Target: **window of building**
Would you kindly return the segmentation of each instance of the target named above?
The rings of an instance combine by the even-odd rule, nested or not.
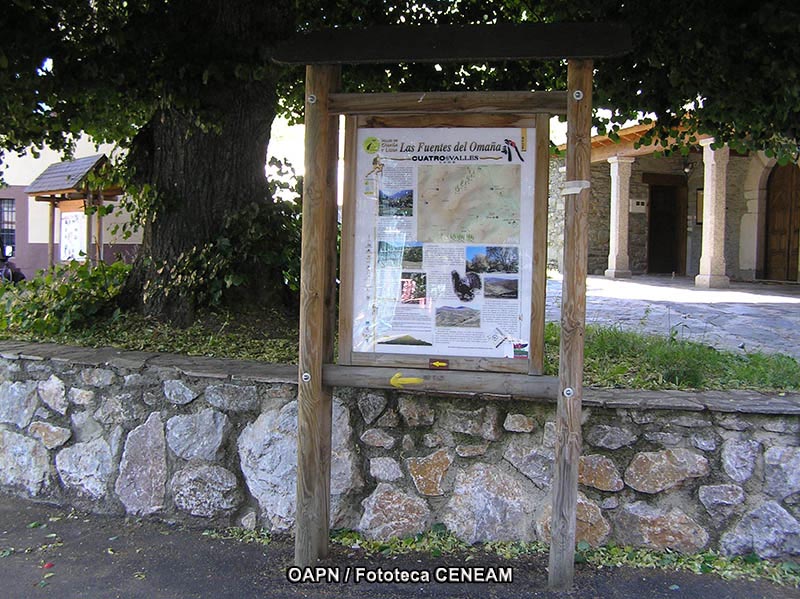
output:
[[[5,253],[6,246],[11,246],[14,252],[16,249],[16,208],[14,199],[0,198],[0,249]]]

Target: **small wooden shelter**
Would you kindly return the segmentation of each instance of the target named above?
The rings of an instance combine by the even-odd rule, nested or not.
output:
[[[591,23],[476,26],[381,27],[360,31],[333,29],[300,36],[278,48],[274,57],[278,63],[306,65],[305,140],[306,173],[304,178],[298,403],[297,498],[295,564],[306,568],[328,554],[330,482],[332,386],[341,385],[390,388],[402,380],[422,391],[503,392],[516,396],[558,399],[549,584],[556,589],[570,586],[573,578],[579,457],[581,450],[581,418],[587,250],[593,58],[617,56],[630,51],[630,32],[627,26]],[[541,352],[544,330],[544,276],[546,235],[534,235],[532,257],[530,338],[531,350],[526,368],[484,368],[487,360],[477,359],[439,360],[380,355],[370,361],[342,360],[343,353],[352,356],[352,317],[345,312],[340,315],[340,362],[332,364],[336,300],[337,176],[338,116],[346,115],[345,162],[354,163],[360,147],[373,154],[382,142],[372,137],[357,143],[357,128],[530,127],[535,133],[537,153],[532,228],[546,231],[548,123],[553,114],[566,114],[568,123],[564,260],[560,378],[542,376]],[[499,92],[364,94],[339,93],[342,64],[426,62],[430,63],[538,60],[546,59],[568,60],[567,92]],[[355,196],[353,167],[345,181],[340,302],[345,306],[352,304],[355,236],[353,218],[348,216],[348,196]]]
[[[29,196],[34,197],[35,201],[49,203],[48,267],[52,267],[55,263],[54,249],[56,230],[56,208],[60,211],[62,218],[62,259],[66,259],[64,252],[67,241],[64,237],[64,226],[68,224],[68,235],[74,237],[71,248],[81,248],[88,258],[97,262],[103,260],[103,220],[102,211],[98,210],[94,211],[95,221],[93,226],[91,216],[92,208],[99,208],[120,195],[123,191],[117,187],[93,189],[90,182],[93,174],[97,174],[109,160],[103,153],[69,161],[64,161],[50,165],[24,190]],[[78,258],[77,254],[70,252],[69,257]],[[91,249],[94,245],[93,256]]]

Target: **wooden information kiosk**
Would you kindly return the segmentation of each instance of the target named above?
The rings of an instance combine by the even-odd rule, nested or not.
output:
[[[552,497],[553,512],[549,578],[551,588],[570,587],[573,579],[583,371],[593,59],[622,55],[630,50],[630,32],[622,25],[577,23],[476,26],[389,27],[358,31],[334,29],[297,37],[277,49],[276,62],[306,65],[305,135],[298,408],[297,502],[295,564],[307,567],[328,554],[330,485],[332,387],[337,385],[557,399],[556,452]],[[544,60],[567,60],[568,90],[553,92],[437,92],[359,94],[339,93],[341,64]],[[544,322],[548,187],[549,118],[566,114],[568,124],[563,283],[559,377],[544,377]],[[338,116],[346,116],[345,171],[341,251],[338,365],[333,363],[336,287]]]

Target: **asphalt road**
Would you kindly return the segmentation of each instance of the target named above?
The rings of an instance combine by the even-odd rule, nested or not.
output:
[[[470,562],[456,556],[437,558],[415,554],[397,557],[366,557],[361,551],[333,545],[331,557],[320,564],[323,570],[292,571],[293,547],[290,539],[276,539],[267,547],[204,536],[201,529],[190,529],[153,521],[86,515],[0,495],[0,596],[8,599],[54,597],[61,599],[166,598],[351,598],[521,598],[615,599],[619,598],[676,599],[777,599],[800,598],[800,590],[763,582],[725,581],[715,576],[629,568],[599,569],[582,564],[576,565],[575,587],[568,592],[547,591],[546,556],[508,561],[491,556],[475,556]],[[493,580],[511,576],[508,582],[465,582],[464,576],[480,576]],[[407,582],[370,582],[378,578],[413,579]],[[321,579],[316,583],[302,579]],[[289,577],[302,580],[291,583]]]

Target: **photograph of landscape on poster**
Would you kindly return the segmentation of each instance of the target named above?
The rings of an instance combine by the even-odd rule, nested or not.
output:
[[[533,130],[505,128],[361,128],[357,140],[352,352],[519,359],[528,357],[533,234],[533,179],[534,165]]]

